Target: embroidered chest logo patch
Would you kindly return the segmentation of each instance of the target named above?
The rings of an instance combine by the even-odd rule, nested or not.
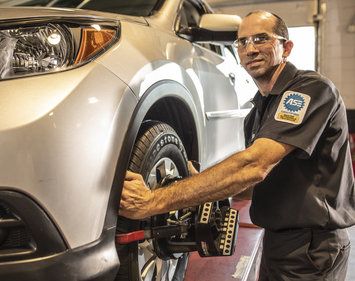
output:
[[[283,95],[280,102],[275,115],[275,120],[288,123],[295,124],[301,124],[311,99],[308,95],[302,93],[291,91],[286,91]]]

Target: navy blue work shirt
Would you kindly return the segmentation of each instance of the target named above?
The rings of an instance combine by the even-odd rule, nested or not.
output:
[[[265,98],[258,92],[253,100],[254,107],[245,120],[245,137],[247,146],[251,145],[256,138],[267,138],[296,147],[293,151],[278,163],[263,181],[254,187],[250,215],[253,223],[267,229],[276,231],[288,229],[307,228],[316,228],[331,229],[344,228],[355,224],[355,206],[354,183],[348,137],[348,130],[345,106],[337,90],[331,81],[314,71],[300,71],[292,63],[287,63],[277,80],[270,94]]]

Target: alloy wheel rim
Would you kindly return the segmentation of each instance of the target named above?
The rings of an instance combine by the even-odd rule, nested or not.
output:
[[[156,254],[155,255],[153,241],[150,239],[138,244],[138,263],[139,269],[141,273],[141,281],[162,280],[172,280],[178,264],[178,259],[161,260]],[[170,177],[175,178],[180,176],[179,172],[176,165],[170,158],[164,157],[157,162],[153,167],[149,173],[146,180],[146,184],[152,189],[156,188],[165,178]],[[171,212],[169,217],[173,215],[178,212]]]

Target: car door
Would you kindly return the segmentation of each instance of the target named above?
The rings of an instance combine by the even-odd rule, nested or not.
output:
[[[203,103],[206,122],[205,121],[206,141],[202,162],[209,166],[228,156],[234,152],[244,147],[243,124],[243,120],[246,114],[246,110],[241,110],[241,106],[238,99],[238,94],[243,95],[235,90],[238,88],[236,83],[239,78],[238,69],[238,65],[236,59],[231,60],[225,56],[224,45],[216,44],[212,42],[204,43],[192,43],[194,49],[193,68],[201,83],[203,91]],[[179,16],[179,29],[194,27],[198,27],[200,19],[203,14],[208,12],[203,6],[193,1],[184,1]]]
[[[238,150],[243,149],[244,147],[244,130],[239,128],[243,127],[244,120],[246,116],[254,105],[250,102],[258,90],[252,78],[241,65],[236,49],[231,45],[222,46],[222,52],[224,59],[223,67],[221,67],[225,73],[227,73],[233,81],[235,93],[237,97],[238,103],[238,108],[234,110],[229,112],[230,114],[235,120],[237,128],[236,130],[238,142]]]
[[[225,59],[226,65],[227,63],[229,69],[233,69],[232,73],[236,75],[234,76],[235,82],[235,88],[238,100],[238,104],[240,111],[242,115],[249,112],[253,105],[250,101],[253,98],[257,91],[257,87],[251,76],[245,70],[240,63],[240,60],[236,50],[233,45],[224,45],[223,48],[223,55]]]

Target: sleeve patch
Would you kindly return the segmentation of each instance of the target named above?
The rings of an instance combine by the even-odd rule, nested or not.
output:
[[[275,120],[279,121],[293,124],[297,125],[302,123],[304,117],[309,104],[311,99],[310,96],[302,93],[291,91],[286,91],[283,95],[279,104],[277,110],[275,114]]]

